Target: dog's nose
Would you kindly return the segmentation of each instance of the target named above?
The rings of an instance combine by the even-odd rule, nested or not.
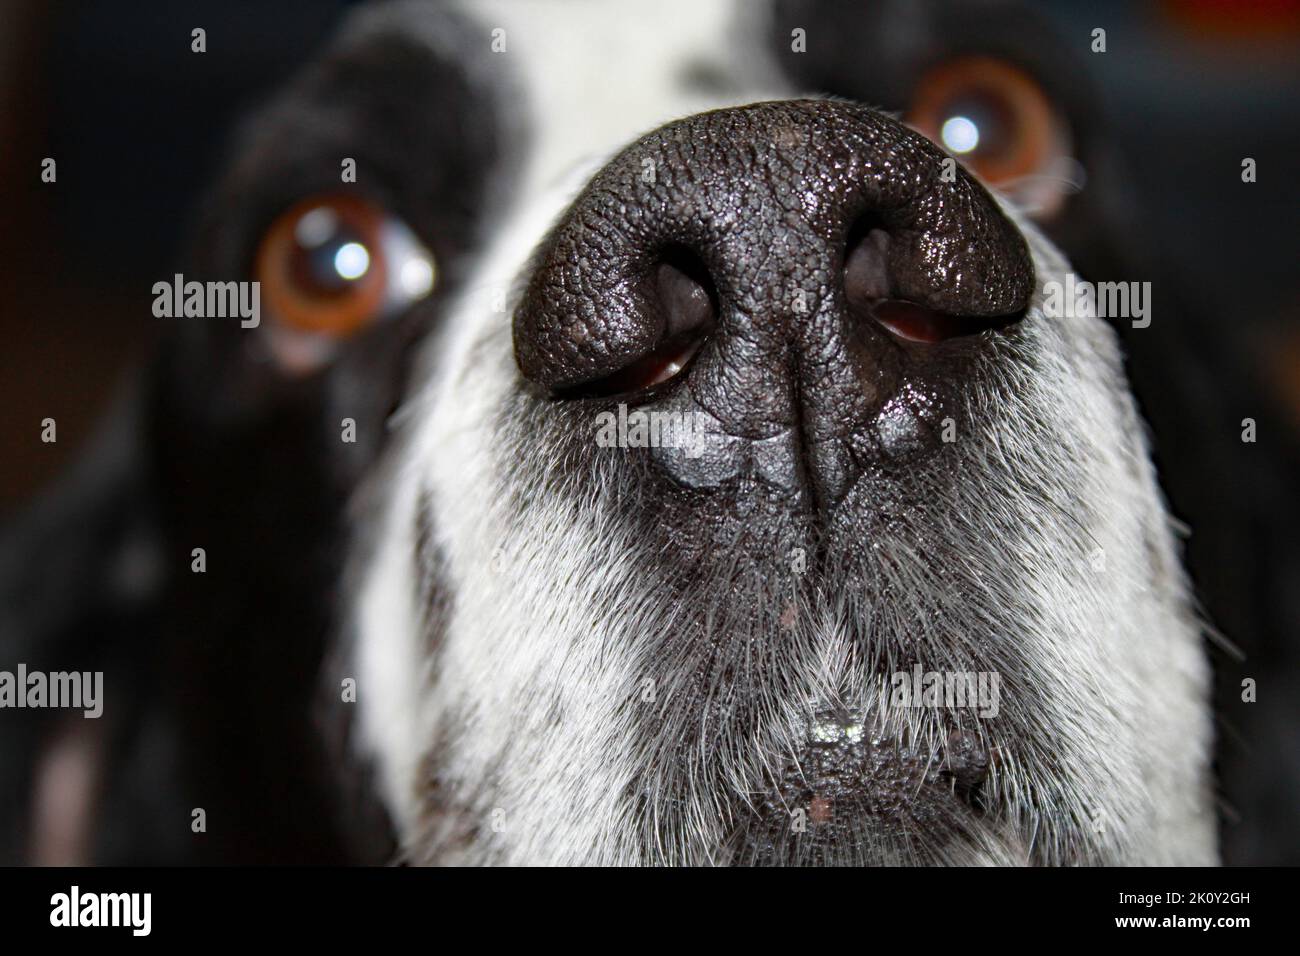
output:
[[[666,456],[675,474],[689,484],[715,484],[747,469],[781,485],[805,479],[828,500],[840,495],[867,443],[884,441],[877,426],[905,386],[965,375],[961,343],[985,340],[1024,314],[1034,276],[1025,240],[983,188],[929,141],[884,115],[856,105],[825,101],[785,101],[701,114],[664,126],[622,151],[594,177],[541,246],[513,322],[516,359],[525,377],[558,397],[626,396],[626,401],[687,410],[708,420],[715,447],[696,457]],[[776,447],[795,447],[793,456],[771,450]]]

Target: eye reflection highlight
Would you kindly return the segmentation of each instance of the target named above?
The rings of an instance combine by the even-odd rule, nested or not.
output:
[[[356,242],[349,242],[339,247],[334,258],[334,267],[339,276],[346,280],[354,280],[359,278],[367,272],[370,262],[369,252],[364,246]]]
[[[430,291],[433,285],[434,273],[432,264],[428,259],[412,258],[403,264],[399,273],[399,281],[403,292],[411,299],[422,297]]]
[[[941,138],[945,147],[952,152],[958,154],[969,153],[978,146],[980,137],[979,130],[976,124],[966,116],[953,116],[945,121],[941,129]]]

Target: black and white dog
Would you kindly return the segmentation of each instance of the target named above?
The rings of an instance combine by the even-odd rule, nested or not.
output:
[[[534,123],[500,135],[525,162],[489,224],[490,242],[440,331],[423,349],[396,446],[370,489],[348,618],[362,749],[371,754],[405,854],[415,861],[598,863],[835,862],[1210,862],[1216,855],[1208,766],[1207,669],[1167,520],[1111,330],[1095,316],[1047,317],[1042,290],[1072,268],[1032,222],[961,174],[944,181],[944,154],[921,136],[860,103],[795,97],[801,90],[743,32],[740,7],[692,4],[689,11],[604,4],[475,6],[482,42],[453,53],[470,75],[512,75]],[[914,670],[999,674],[1004,692],[996,718],[935,708],[891,708],[879,677]],[[648,412],[682,413],[703,430],[703,448],[598,448],[595,422],[622,401]],[[368,17],[352,42],[393,30],[443,56],[446,27],[403,6]]]
[[[492,2],[394,3],[359,10],[333,46],[248,126],[201,230],[191,272],[215,279],[259,275],[268,309],[259,329],[202,321],[178,334],[133,413],[140,450],[112,485],[41,521],[83,541],[87,514],[114,514],[85,563],[144,549],[147,584],[107,591],[69,569],[76,600],[22,630],[18,652],[33,660],[95,662],[133,694],[104,732],[114,737],[90,856],[105,859],[396,859],[418,863],[1209,863],[1217,860],[1208,671],[1201,632],[1112,327],[1093,311],[1055,308],[1050,297],[1081,269],[1115,269],[1103,237],[1116,225],[1100,200],[1062,188],[1081,168],[1104,183],[1109,157],[1089,135],[1090,105],[1059,72],[1059,47],[1022,10],[996,5]],[[60,732],[32,725],[13,746],[27,771],[7,798],[17,816],[40,813]],[[380,805],[357,811],[327,770],[319,708],[346,732],[353,785]],[[993,691],[978,707],[908,696],[936,675]],[[357,246],[388,277],[349,312]],[[624,426],[630,420],[671,422],[667,440],[637,440]],[[310,705],[332,631],[324,704]],[[190,807],[208,810],[206,839],[188,829]],[[10,605],[22,604],[24,567],[11,568]],[[970,173],[933,141],[962,152]],[[302,285],[338,285],[313,299]]]

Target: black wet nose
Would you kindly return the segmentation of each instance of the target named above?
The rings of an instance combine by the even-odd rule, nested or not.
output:
[[[778,485],[811,484],[821,497],[836,499],[864,454],[889,453],[890,436],[880,422],[909,384],[927,389],[937,377],[960,377],[971,364],[954,360],[956,344],[986,339],[1024,314],[1034,277],[1025,240],[983,188],[929,141],[878,112],[839,102],[787,100],[697,115],[662,127],[625,149],[594,177],[543,244],[513,322],[517,364],[527,378],[556,396],[580,400],[613,396],[701,416],[711,441],[700,455],[660,454],[672,474],[689,485],[714,485],[745,472]]]

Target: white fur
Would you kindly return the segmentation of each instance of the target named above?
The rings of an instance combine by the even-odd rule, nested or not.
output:
[[[532,197],[549,188],[577,162],[598,157],[669,120],[693,113],[761,99],[768,82],[765,64],[747,35],[747,26],[756,20],[752,3],[747,17],[739,0],[660,0],[654,3],[612,3],[601,0],[476,0],[463,6],[487,31],[505,29],[506,52],[498,55],[504,67],[523,79],[534,140],[522,193]],[[704,97],[683,86],[680,75],[688,64],[703,64],[734,78],[746,94],[733,98]]]

